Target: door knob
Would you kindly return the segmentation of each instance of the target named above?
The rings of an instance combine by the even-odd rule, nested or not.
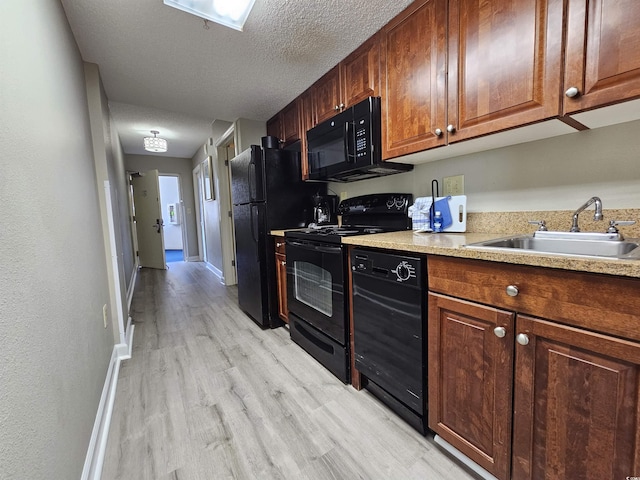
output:
[[[580,93],[578,88],[576,87],[570,87],[565,91],[565,95],[570,98],[572,98],[578,96],[579,94]]]
[[[529,338],[527,334],[521,333],[517,335],[516,340],[519,344],[525,346],[529,344]]]
[[[506,335],[506,329],[503,327],[495,327],[493,331],[497,338],[504,338]]]

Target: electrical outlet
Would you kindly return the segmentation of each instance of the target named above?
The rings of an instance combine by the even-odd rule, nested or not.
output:
[[[103,307],[103,318],[104,326],[105,330],[107,328],[108,312],[107,304],[106,303]]]
[[[454,195],[464,195],[464,175],[456,175],[456,176],[443,177],[443,196]]]

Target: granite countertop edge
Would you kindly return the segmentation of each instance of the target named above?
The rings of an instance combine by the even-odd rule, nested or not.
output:
[[[498,262],[603,274],[636,278],[640,278],[640,260],[604,259],[589,257],[571,256],[536,253],[493,251],[481,250],[467,247],[463,245],[504,237],[504,234],[473,233],[415,233],[411,230],[346,237],[342,239],[342,244],[391,250]],[[274,236],[284,236],[287,230],[273,230],[269,233]]]
[[[587,257],[517,252],[489,251],[465,247],[464,245],[503,237],[506,235],[501,235],[481,233],[415,233],[411,231],[403,231],[368,235],[347,237],[342,240],[343,244],[384,249],[481,260],[568,270],[640,278],[640,260],[611,259]]]

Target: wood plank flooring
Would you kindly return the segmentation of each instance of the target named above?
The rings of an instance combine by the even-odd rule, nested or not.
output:
[[[132,305],[132,315],[136,326],[132,359],[122,363],[103,471],[103,480],[310,479],[420,479],[439,480],[476,478],[435,447],[431,439],[421,436],[367,392],[344,385],[289,339],[286,328],[263,331],[238,308],[236,287],[225,287],[200,263],[173,263],[168,271],[142,269],[139,273]]]

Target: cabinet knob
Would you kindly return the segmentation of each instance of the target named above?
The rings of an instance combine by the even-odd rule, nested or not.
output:
[[[345,108],[345,104],[344,103],[340,103],[339,107],[340,109],[344,109]]]
[[[503,327],[495,327],[493,331],[497,338],[504,338],[506,335],[506,329]]]
[[[519,344],[525,346],[529,344],[529,338],[527,334],[521,333],[517,335],[516,340]]]
[[[276,244],[276,248],[277,246],[278,248],[284,246],[285,244],[281,242],[277,242]]]
[[[442,137],[443,132],[440,128],[436,128],[434,132],[436,136],[440,137],[441,135]]]
[[[449,124],[447,127],[447,131],[450,133],[454,133],[456,129],[452,124]]]
[[[576,87],[570,87],[565,91],[565,95],[570,98],[572,98],[578,96],[579,94],[580,93],[578,88]]]
[[[340,110],[340,106],[339,105],[335,105],[334,108],[335,111],[339,111]]]
[[[280,262],[282,266],[286,266],[286,261],[282,261]]]
[[[518,295],[519,293],[518,287],[514,285],[510,285],[506,287],[506,292],[508,296],[514,297]]]

